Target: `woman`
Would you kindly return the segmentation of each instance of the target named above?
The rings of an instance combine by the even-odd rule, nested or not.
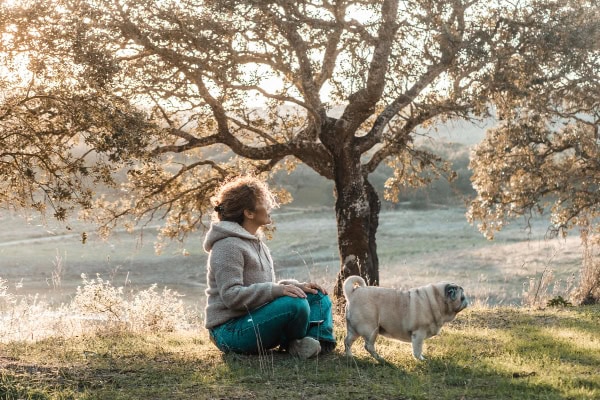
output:
[[[331,301],[324,289],[316,283],[302,283],[292,280],[276,282],[273,265],[269,250],[260,239],[261,228],[271,223],[270,210],[278,205],[267,185],[255,178],[246,176],[237,178],[224,184],[220,189],[215,199],[216,220],[212,223],[204,242],[204,249],[209,253],[207,273],[207,304],[205,312],[205,326],[209,331],[213,342],[221,351],[254,354],[280,346],[294,356],[307,358],[332,351],[336,344],[333,335],[333,324],[331,312]]]

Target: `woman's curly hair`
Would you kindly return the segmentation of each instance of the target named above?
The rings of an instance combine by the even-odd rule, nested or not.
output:
[[[217,190],[217,194],[213,198],[214,209],[218,220],[236,222],[241,225],[244,219],[244,210],[250,210],[255,211],[256,205],[259,201],[263,201],[268,208],[274,208],[279,205],[273,193],[271,192],[266,183],[253,176],[239,176],[224,182],[221,187]]]

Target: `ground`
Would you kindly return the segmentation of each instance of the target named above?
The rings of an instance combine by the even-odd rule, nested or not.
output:
[[[463,208],[440,207],[423,210],[398,209],[382,212],[377,236],[381,285],[400,288],[414,287],[437,281],[454,281],[464,287],[473,303],[488,305],[522,305],[525,292],[537,292],[538,297],[550,298],[565,294],[576,282],[581,263],[581,247],[576,231],[566,239],[546,239],[547,223],[542,219],[533,220],[530,230],[525,220],[517,220],[497,235],[495,241],[488,241],[472,226],[467,223]],[[204,232],[197,232],[184,243],[171,243],[159,257],[154,250],[156,227],[148,227],[134,235],[118,231],[105,242],[93,234],[92,227],[73,222],[68,230],[61,227],[41,225],[36,219],[28,223],[19,217],[3,215],[0,220],[4,228],[0,234],[1,278],[20,294],[37,294],[55,303],[68,302],[81,281],[82,272],[93,278],[97,273],[114,285],[129,288],[146,288],[155,283],[183,293],[186,304],[202,310],[205,289],[206,257],[201,245]],[[331,209],[296,209],[285,206],[274,212],[275,230],[273,240],[267,241],[275,261],[278,279],[291,278],[317,281],[332,289],[338,271],[339,257],[337,252],[335,218]],[[538,286],[544,278],[552,277],[550,285]],[[84,244],[81,237],[82,231],[89,234]]]

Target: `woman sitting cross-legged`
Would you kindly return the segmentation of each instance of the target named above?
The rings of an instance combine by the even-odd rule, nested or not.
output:
[[[279,346],[295,356],[306,358],[330,352],[335,348],[336,344],[333,334],[332,303],[326,291],[317,283],[300,283],[294,280],[276,282],[272,258],[267,247],[260,238],[261,228],[271,223],[270,209],[278,205],[267,185],[256,178],[244,176],[225,183],[218,192],[216,198],[216,220],[212,223],[204,241],[204,249],[209,253],[207,273],[207,304],[205,312],[205,327],[209,330],[211,339],[221,351],[254,354]]]

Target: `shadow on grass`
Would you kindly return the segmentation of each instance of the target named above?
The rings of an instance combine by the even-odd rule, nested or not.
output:
[[[277,355],[273,355],[271,371],[260,371],[260,362],[256,356],[224,356],[221,363],[166,358],[125,357],[54,371],[45,376],[46,384],[43,389],[25,389],[32,383],[30,375],[26,380],[13,377],[12,387],[4,386],[8,382],[0,379],[0,392],[7,398],[24,398],[47,399],[55,398],[104,399],[335,399],[445,399],[469,398],[488,399],[506,398],[561,399],[562,394],[550,386],[537,384],[533,385],[526,380],[515,380],[482,366],[464,366],[449,360],[434,359],[421,364],[412,371],[394,364],[380,365],[369,360],[347,360],[345,356],[334,354],[315,360],[304,361]],[[39,377],[36,386],[41,387]]]
[[[527,380],[532,387],[546,387],[564,398],[600,398],[600,339],[598,335],[600,308],[589,308],[581,307],[573,309],[533,311],[520,309],[484,310],[462,322],[455,324],[451,335],[453,344],[456,344],[455,353],[459,355],[471,354],[475,363],[515,380]]]
[[[303,361],[278,357],[274,358],[273,365],[274,374],[265,375],[257,372],[251,374],[252,364],[256,365],[257,360],[247,356],[227,358],[226,362],[236,378],[237,386],[243,387],[256,398],[327,399],[335,398],[346,399],[455,399],[463,398],[492,399],[502,398],[507,399],[560,399],[564,398],[561,391],[547,384],[535,382],[528,378],[518,379],[507,373],[500,373],[489,365],[476,363],[466,366],[463,360],[441,359],[434,358],[422,363],[409,362],[405,365],[393,363],[380,364],[369,359],[348,360],[344,355],[335,354],[316,360]]]

